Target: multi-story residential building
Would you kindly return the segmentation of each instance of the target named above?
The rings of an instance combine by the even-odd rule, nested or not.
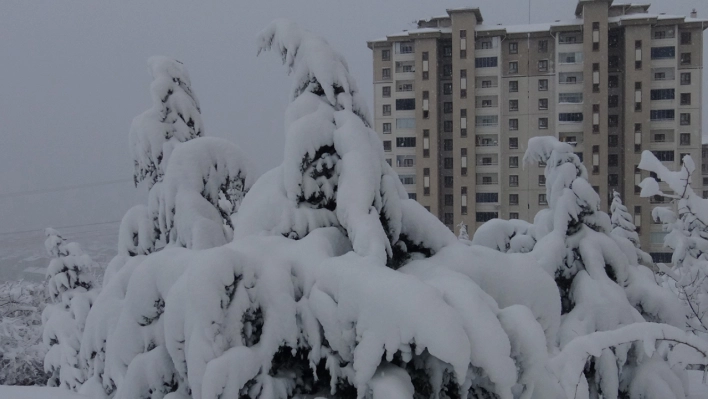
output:
[[[522,158],[530,137],[552,135],[573,145],[589,171],[589,181],[598,192],[607,211],[613,189],[619,191],[630,212],[634,213],[643,247],[659,259],[667,253],[659,239],[661,227],[651,222],[651,210],[660,200],[640,198],[638,183],[649,173],[637,169],[643,149],[652,151],[671,168],[678,168],[682,153],[701,160],[701,101],[703,30],[708,28],[708,20],[698,19],[694,12],[690,17],[649,13],[649,4],[613,4],[613,0],[579,0],[573,20],[543,24],[506,26],[484,24],[479,8],[449,9],[446,15],[418,21],[418,28],[367,42],[373,53],[375,101],[375,129],[380,133],[389,162],[395,167],[409,194],[452,229],[462,221],[472,232],[482,223],[495,217],[531,220],[538,211],[547,206],[543,164],[523,167]],[[702,176],[696,173],[694,186],[702,190]]]

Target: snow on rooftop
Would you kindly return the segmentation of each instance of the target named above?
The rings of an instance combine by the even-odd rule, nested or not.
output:
[[[477,26],[476,30],[479,31],[506,30],[506,32],[510,34],[515,33],[540,32],[549,31],[552,27],[563,26],[579,25],[583,23],[583,19],[572,19],[574,20],[559,21],[548,23],[529,24],[509,25],[487,25],[481,24]]]

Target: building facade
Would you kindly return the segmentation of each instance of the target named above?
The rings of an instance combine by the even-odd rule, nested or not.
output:
[[[485,25],[479,8],[449,9],[446,15],[418,21],[418,28],[367,42],[373,52],[375,128],[382,138],[388,162],[396,169],[408,193],[453,230],[462,221],[472,234],[479,225],[492,218],[532,220],[537,211],[547,206],[544,165],[522,165],[522,158],[530,137],[552,135],[571,144],[587,168],[590,182],[602,199],[603,210],[607,210],[613,190],[620,192],[628,209],[634,213],[643,248],[659,259],[666,254],[661,227],[651,222],[651,210],[661,200],[640,198],[638,183],[649,174],[637,169],[642,151],[651,150],[672,169],[678,168],[683,153],[701,160],[701,105],[703,29],[708,28],[708,20],[681,16],[649,14],[649,4],[613,4],[613,0],[579,0],[573,20],[542,24],[506,26]],[[702,191],[702,177],[696,173],[694,187]]]

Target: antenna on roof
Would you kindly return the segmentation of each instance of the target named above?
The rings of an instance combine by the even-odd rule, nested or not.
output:
[[[528,23],[531,24],[531,0],[528,0]]]

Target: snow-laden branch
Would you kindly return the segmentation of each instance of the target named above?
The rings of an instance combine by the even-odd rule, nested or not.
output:
[[[664,324],[652,323],[636,323],[613,330],[597,332],[576,338],[568,343],[561,352],[550,360],[550,365],[561,382],[568,399],[576,398],[578,394],[578,387],[582,385],[579,378],[583,378],[583,370],[590,357],[600,357],[604,349],[615,347],[624,344],[640,341],[647,356],[651,357],[655,350],[657,341],[667,341],[688,346],[700,354],[708,365],[708,342],[678,328]]]

